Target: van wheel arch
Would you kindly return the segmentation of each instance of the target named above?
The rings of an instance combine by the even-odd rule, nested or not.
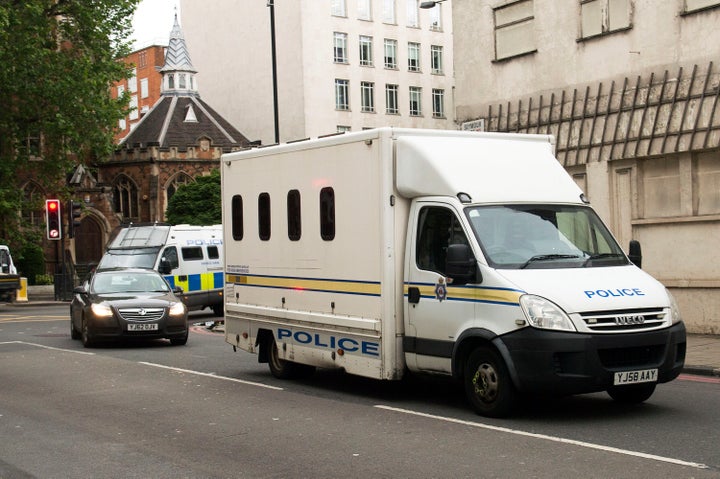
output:
[[[482,328],[474,328],[465,331],[461,334],[455,344],[452,355],[452,375],[454,379],[461,380],[465,369],[465,365],[472,351],[479,347],[484,346],[492,347],[492,341],[497,335],[489,330]]]

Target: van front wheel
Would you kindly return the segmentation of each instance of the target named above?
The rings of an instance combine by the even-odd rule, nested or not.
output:
[[[465,367],[464,382],[466,394],[470,403],[477,414],[489,417],[502,417],[508,415],[514,407],[518,396],[505,364],[501,357],[493,349],[486,347],[479,347],[470,354]]]

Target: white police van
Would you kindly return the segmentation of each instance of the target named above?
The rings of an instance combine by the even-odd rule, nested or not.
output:
[[[276,377],[288,377],[315,367],[341,368],[350,373],[378,379],[400,379],[408,371],[451,375],[464,383],[469,401],[479,414],[498,417],[510,413],[522,395],[608,392],[617,402],[634,403],[648,400],[657,385],[677,378],[685,362],[686,334],[677,306],[666,288],[635,265],[640,263],[639,244],[633,242],[629,259],[554,155],[553,138],[548,136],[385,128],[225,154],[221,160],[226,283],[225,340],[235,348],[258,353]]]
[[[162,274],[172,287],[179,287],[183,290],[182,298],[190,310],[211,308],[216,316],[223,316],[223,290],[224,282],[222,225],[209,226],[171,225],[155,223],[147,225],[130,225],[122,228],[108,246],[98,265],[97,270],[120,267],[155,269]]]

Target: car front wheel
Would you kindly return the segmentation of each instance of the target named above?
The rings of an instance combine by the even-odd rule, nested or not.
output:
[[[89,348],[94,346],[95,342],[90,332],[89,326],[87,321],[84,316],[82,319],[82,330],[81,335],[82,343],[85,348]]]

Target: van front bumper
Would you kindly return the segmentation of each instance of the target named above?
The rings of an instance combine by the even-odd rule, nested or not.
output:
[[[658,383],[668,382],[676,378],[683,369],[686,350],[686,333],[684,324],[680,322],[668,328],[657,331],[610,334],[584,334],[543,330],[530,327],[496,338],[494,342],[505,359],[516,387],[522,392],[565,394],[577,394],[603,391],[613,386],[615,372],[653,369],[658,368]]]

